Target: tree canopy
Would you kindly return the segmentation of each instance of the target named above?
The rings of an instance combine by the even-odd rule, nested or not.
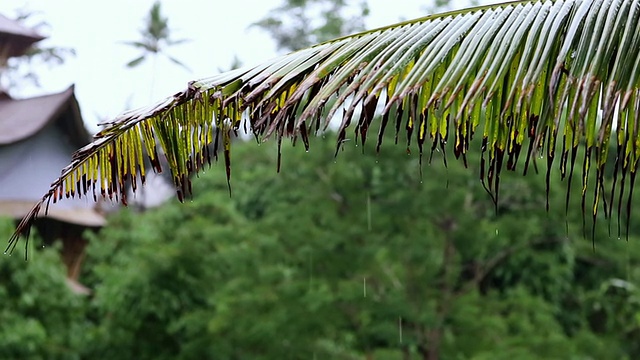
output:
[[[277,157],[275,141],[261,145],[266,151],[256,152],[252,142],[236,142],[235,153],[245,161],[237,163],[233,197],[229,198],[223,171],[206,171],[194,185],[194,196],[183,204],[175,202],[141,213],[127,208],[110,217],[110,225],[98,233],[91,233],[82,280],[94,291],[91,297],[72,296],[64,287],[64,270],[54,247],[41,248],[37,233],[30,242],[34,260],[25,266],[20,249],[0,262],[0,299],[4,305],[0,310],[0,356],[4,359],[204,359],[308,359],[497,359],[638,358],[640,354],[637,338],[640,333],[640,212],[632,213],[632,234],[628,242],[607,236],[605,227],[599,227],[597,249],[582,235],[580,214],[563,216],[560,175],[553,172],[550,212],[545,212],[544,173],[523,176],[507,172],[498,215],[477,178],[478,165],[435,162],[422,180],[417,175],[418,158],[385,146],[377,155],[374,144],[346,147],[337,160],[332,156],[333,138],[313,138],[313,149],[283,147],[282,175],[272,176]],[[9,236],[13,222],[0,222],[0,236]],[[580,186],[573,186],[572,206],[580,204]],[[480,150],[473,148],[468,155],[479,156]]]

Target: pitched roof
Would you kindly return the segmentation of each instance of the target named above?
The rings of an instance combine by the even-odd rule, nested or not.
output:
[[[36,134],[52,121],[57,121],[56,126],[60,127],[69,137],[71,142],[78,147],[86,145],[90,141],[90,136],[84,126],[77,101],[74,95],[74,88],[72,86],[60,93],[25,99],[13,99],[6,96],[0,97],[0,145],[5,145],[24,140]]]
[[[46,38],[43,36],[33,29],[25,26],[18,21],[10,19],[0,14],[0,54],[5,57],[10,57],[23,55],[26,50],[34,43]]]
[[[13,99],[5,94],[0,96],[0,161],[5,161],[0,166],[0,214],[19,219],[29,211],[41,193],[46,190],[49,180],[56,177],[59,163],[68,163],[66,157],[70,156],[73,149],[86,145],[90,140],[90,135],[84,126],[73,86],[59,93],[25,99]],[[106,221],[103,215],[97,212],[94,205],[72,200],[52,205],[47,217],[64,222],[91,227],[103,226]],[[28,174],[37,169],[37,175],[21,181],[20,174]],[[32,196],[24,191],[25,186],[37,194]],[[56,168],[52,172],[49,167]]]

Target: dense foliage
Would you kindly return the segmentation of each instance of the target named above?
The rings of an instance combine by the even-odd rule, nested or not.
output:
[[[26,264],[21,249],[17,249],[12,255],[5,254],[0,260],[0,334],[0,359],[73,359],[80,358],[80,350],[84,345],[83,331],[90,325],[87,321],[86,300],[71,293],[65,283],[66,271],[56,249],[50,248],[34,250],[33,245],[41,243],[36,238],[30,243],[32,256],[30,261]],[[14,222],[0,218],[0,234],[5,237],[13,231]]]
[[[418,158],[392,146],[378,156],[371,146],[348,146],[336,159],[329,155],[334,141],[319,139],[308,154],[302,147],[286,147],[282,173],[275,174],[275,144],[262,144],[263,152],[252,151],[256,144],[238,144],[237,156],[243,159],[233,176],[231,198],[222,171],[209,171],[194,183],[196,195],[184,204],[170,203],[159,209],[140,214],[125,210],[112,218],[109,226],[91,240],[83,281],[96,291],[90,299],[71,296],[63,285],[63,272],[51,249],[40,250],[26,265],[19,254],[2,258],[2,331],[0,352],[3,358],[38,358],[243,359],[372,358],[377,359],[432,358],[636,358],[640,353],[636,340],[640,332],[640,320],[638,227],[634,225],[628,242],[609,236],[604,218],[596,229],[595,250],[589,237],[583,237],[582,216],[564,215],[564,193],[551,193],[550,213],[545,213],[545,183],[534,177],[509,176],[505,180],[497,213],[474,173],[455,162],[444,168],[439,152],[420,177]]]

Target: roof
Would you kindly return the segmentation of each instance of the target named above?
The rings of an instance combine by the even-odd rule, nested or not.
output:
[[[26,214],[41,195],[47,189],[51,179],[59,175],[59,169],[67,164],[73,150],[89,143],[91,137],[85,129],[73,86],[59,93],[25,99],[12,99],[7,94],[0,96],[0,214],[18,219]],[[104,225],[106,221],[103,215],[96,211],[94,204],[71,199],[66,199],[51,206],[47,217],[68,223],[91,227],[99,227]]]
[[[0,145],[6,145],[24,140],[36,134],[51,122],[56,121],[56,125],[68,136],[71,143],[78,147],[86,145],[90,141],[90,136],[84,126],[77,101],[74,94],[74,88],[72,86],[60,93],[25,99],[13,99],[6,96],[0,97]]]
[[[37,42],[46,38],[40,34],[35,30],[25,26],[18,21],[10,19],[0,14],[0,57],[10,57],[23,55],[26,50],[36,42]]]

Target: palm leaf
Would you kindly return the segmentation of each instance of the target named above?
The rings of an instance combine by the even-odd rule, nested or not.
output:
[[[140,56],[130,61],[125,65],[128,67],[135,67],[141,64],[141,63],[147,58],[143,55]]]
[[[191,72],[191,69],[186,65],[182,62],[175,58],[171,56],[167,55],[167,58],[173,63],[177,65],[190,72]]]
[[[97,134],[93,143],[79,150],[46,195],[21,222],[9,244],[14,246],[19,235],[26,233],[43,206],[60,199],[92,193],[126,202],[126,182],[145,177],[144,159],[148,156],[155,171],[161,171],[156,142],[167,157],[180,200],[190,189],[189,176],[218,154],[216,145],[210,155],[206,144],[220,144],[229,177],[232,133],[249,121],[251,131],[261,140],[273,136],[280,143],[283,137],[299,138],[308,147],[309,134],[326,129],[336,113],[343,115],[337,136],[339,147],[351,126],[363,143],[378,118],[378,146],[390,121],[397,129],[404,127],[422,155],[425,140],[430,139],[432,148],[449,144],[456,156],[464,157],[474,133],[481,131],[483,154],[481,164],[483,181],[493,194],[498,194],[501,169],[515,170],[523,147],[524,171],[537,150],[565,176],[572,174],[578,147],[584,146],[583,205],[587,186],[595,168],[593,215],[597,212],[604,187],[604,173],[611,137],[618,144],[611,199],[617,201],[619,211],[625,186],[632,189],[640,154],[640,138],[637,115],[640,111],[640,0],[561,0],[555,1],[523,1],[475,8],[435,15],[330,41],[259,64],[190,83],[186,90],[147,108],[125,113],[109,123],[109,127]],[[614,196],[617,183],[619,196]]]

